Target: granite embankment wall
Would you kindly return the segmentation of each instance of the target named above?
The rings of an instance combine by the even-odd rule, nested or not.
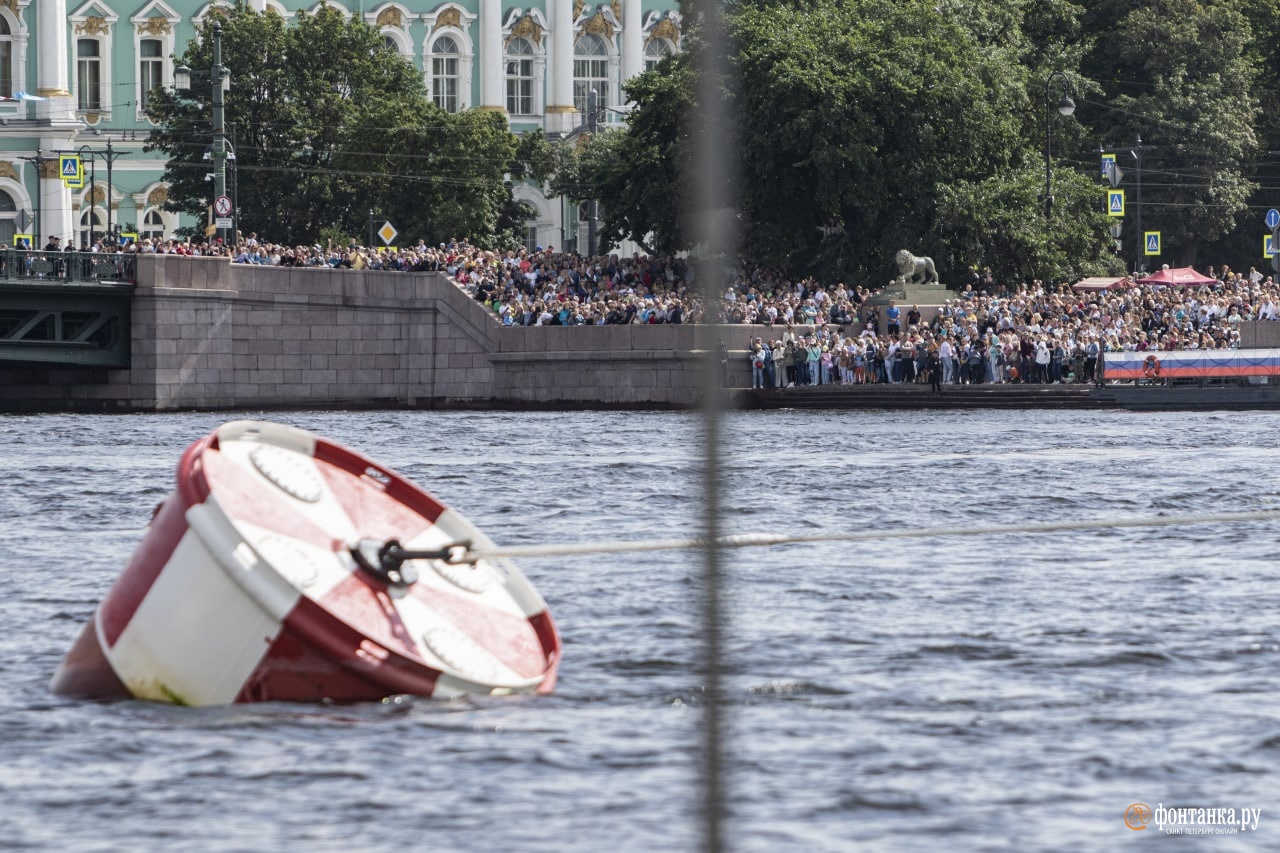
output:
[[[643,326],[508,328],[441,274],[301,269],[232,265],[218,258],[141,257],[132,313],[131,369],[6,368],[0,371],[0,407],[9,410],[161,410],[299,407],[466,407],[537,406],[686,407],[698,402],[698,334],[714,342],[717,331],[688,326]],[[745,356],[730,360],[736,384],[750,384]],[[723,329],[728,346],[743,347],[746,328]]]
[[[441,274],[301,269],[232,265],[222,259],[146,256],[139,259],[139,280],[133,302],[131,367],[126,370],[0,365],[0,411],[145,411],[303,407],[688,407],[698,404],[701,348],[722,339],[729,348],[729,387],[750,386],[750,371],[743,347],[753,335],[777,337],[779,330],[745,326],[699,327],[686,325],[508,328]],[[1280,323],[1242,323],[1242,339],[1245,347],[1280,347]]]

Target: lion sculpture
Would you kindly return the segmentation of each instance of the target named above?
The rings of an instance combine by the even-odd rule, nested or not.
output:
[[[917,257],[905,249],[898,252],[895,259],[899,273],[898,284],[902,285],[927,283],[940,284],[939,278],[933,260],[928,257]]]

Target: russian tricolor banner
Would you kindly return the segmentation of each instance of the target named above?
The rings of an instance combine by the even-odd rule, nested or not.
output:
[[[1116,380],[1147,378],[1209,378],[1263,376],[1280,376],[1280,349],[1222,349],[1215,350],[1141,351],[1109,352],[1104,355],[1105,379]]]

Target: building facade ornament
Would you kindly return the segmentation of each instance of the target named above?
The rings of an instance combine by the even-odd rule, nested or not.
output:
[[[104,17],[98,16],[91,16],[75,26],[75,33],[79,35],[96,36],[106,35],[110,33],[110,28]]]
[[[450,27],[458,29],[462,29],[461,11],[455,7],[448,7],[440,12],[436,18],[434,30]]]
[[[5,178],[16,181],[18,180],[17,172],[12,162],[8,161],[0,161],[0,178]]]
[[[530,13],[526,13],[512,26],[504,44],[508,44],[515,38],[526,38],[532,43],[536,45],[540,43],[543,33],[542,28]]]
[[[614,24],[606,18],[602,11],[598,11],[582,25],[582,32],[588,34],[599,36],[603,38],[607,41],[611,40],[615,31]]]
[[[389,7],[378,13],[375,23],[378,28],[385,27],[402,28],[404,24],[401,10],[395,7]]]
[[[168,19],[162,16],[152,16],[142,23],[136,25],[138,34],[143,35],[166,35],[172,32],[172,24]]]
[[[40,166],[40,177],[47,179],[60,179],[61,175],[59,167],[59,162],[57,157],[43,160]]]
[[[662,39],[668,41],[674,46],[679,46],[680,32],[678,27],[672,19],[668,17],[664,17],[655,24],[650,31],[648,36],[645,41],[646,46],[652,39]]]
[[[149,206],[161,207],[167,202],[168,192],[166,186],[158,186],[151,190],[147,197],[146,201]]]

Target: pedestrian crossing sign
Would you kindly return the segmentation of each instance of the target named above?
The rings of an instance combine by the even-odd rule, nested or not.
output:
[[[1103,153],[1101,156],[1101,177],[1104,179],[1109,179],[1116,162],[1116,155],[1113,153]]]
[[[75,189],[83,188],[84,181],[83,164],[81,158],[77,155],[59,155],[59,172],[63,182],[67,187]]]
[[[1280,254],[1280,247],[1277,247],[1274,235],[1272,234],[1264,235],[1263,254],[1265,258],[1270,258]]]
[[[30,234],[23,233],[14,235],[14,248],[18,249],[29,250],[33,247],[33,236]]]
[[[1161,233],[1157,231],[1144,232],[1144,239],[1145,247],[1144,254],[1148,256],[1156,256],[1161,254]]]
[[[1125,191],[1121,189],[1112,189],[1107,191],[1108,197],[1108,215],[1114,217],[1122,217],[1125,215],[1124,206],[1124,199]]]

